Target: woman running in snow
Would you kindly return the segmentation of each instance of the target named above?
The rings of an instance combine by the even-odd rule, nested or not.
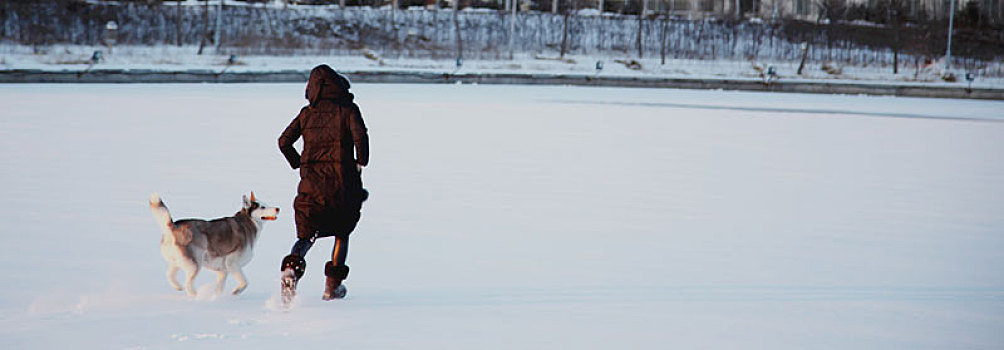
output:
[[[303,275],[306,265],[304,258],[316,239],[324,237],[335,237],[331,260],[325,264],[326,285],[323,300],[343,299],[347,292],[343,283],[350,270],[346,263],[349,236],[360,218],[361,204],[369,196],[361,181],[361,169],[368,164],[368,134],[358,106],[354,103],[349,81],[325,64],[312,69],[306,89],[306,97],[309,104],[303,108],[278,139],[279,148],[291,167],[300,171],[300,179],[294,204],[297,239],[290,254],[282,260],[282,292],[284,301],[288,303],[295,295],[296,284]],[[294,142],[302,137],[304,141],[302,155],[293,146]]]

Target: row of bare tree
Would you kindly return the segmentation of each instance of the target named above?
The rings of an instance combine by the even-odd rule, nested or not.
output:
[[[122,45],[197,45],[201,54],[208,46],[232,54],[354,54],[365,47],[386,57],[477,58],[506,59],[512,53],[563,56],[567,54],[653,58],[719,59],[794,62],[831,62],[844,65],[881,65],[896,70],[905,63],[918,64],[939,59],[945,51],[946,26],[938,22],[916,22],[891,16],[887,23],[862,25],[841,21],[758,21],[706,18],[691,19],[661,12],[645,16],[614,15],[582,16],[573,5],[559,13],[488,11],[396,11],[361,8],[314,7],[222,6],[205,2],[198,6],[185,6],[139,3],[102,4],[54,1],[28,2],[0,2],[0,39],[41,47],[58,43],[97,45],[108,39],[107,22],[116,22],[115,42]],[[1002,75],[1000,62],[1004,54],[1004,34],[1000,31],[961,26],[954,32],[953,50],[954,64],[991,75]]]

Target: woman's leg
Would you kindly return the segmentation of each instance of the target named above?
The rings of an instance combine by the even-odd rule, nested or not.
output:
[[[335,237],[335,242],[333,247],[332,256],[332,260],[336,266],[345,265],[347,257],[348,247],[348,238]]]
[[[295,282],[301,278],[305,272],[306,264],[304,258],[311,247],[313,246],[314,242],[312,239],[307,239],[299,238],[294,244],[291,250],[291,253],[284,258],[281,265],[281,271],[292,270],[294,279],[291,287],[295,288]]]
[[[297,255],[301,257],[305,257],[307,253],[314,243],[314,239],[307,239],[299,238],[294,244],[291,250],[291,254]]]
[[[345,297],[347,290],[341,283],[346,279],[349,272],[349,268],[345,263],[347,258],[348,246],[348,238],[336,236],[332,254],[332,260],[326,263],[325,269],[326,281],[325,292],[323,298],[325,300],[340,299]]]

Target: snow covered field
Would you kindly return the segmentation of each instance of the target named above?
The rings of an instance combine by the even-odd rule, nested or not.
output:
[[[677,90],[558,87],[358,84],[354,89],[371,132],[372,161],[363,178],[372,195],[350,246],[349,299],[322,303],[323,265],[332,242],[322,240],[310,254],[299,305],[286,313],[268,307],[276,289],[279,261],[293,242],[292,202],[297,178],[277,150],[275,139],[303,104],[302,84],[194,85],[0,85],[0,275],[0,344],[7,349],[95,348],[120,349],[320,348],[363,349],[999,349],[1004,347],[1004,200],[1004,102]],[[197,281],[203,293],[194,301],[169,288],[158,248],[160,236],[145,201],[151,192],[160,192],[176,218],[231,216],[250,189],[264,202],[283,207],[279,221],[267,223],[247,272],[250,286],[240,297],[207,295],[214,274],[204,272]]]

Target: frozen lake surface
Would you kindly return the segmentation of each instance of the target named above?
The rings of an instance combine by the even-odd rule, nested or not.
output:
[[[278,264],[295,239],[291,205],[298,179],[275,147],[278,135],[304,104],[302,84],[220,85],[167,85],[0,85],[0,274],[0,341],[4,348],[212,349],[244,347],[255,349],[337,347],[347,349],[920,349],[999,349],[1004,347],[1004,111],[1003,102],[651,89],[444,85],[358,85],[353,87],[370,131],[372,159],[363,180],[372,193],[351,243],[347,300],[322,303],[323,269],[332,241],[323,240],[311,251],[298,305],[286,313],[268,307],[277,287]],[[167,285],[158,246],[160,234],[146,204],[149,193],[160,192],[175,218],[228,216],[239,210],[241,195],[253,190],[262,201],[283,208],[278,221],[267,223],[246,271],[250,284],[242,296],[209,296],[214,274],[204,271],[198,280],[201,295],[193,301]]]

